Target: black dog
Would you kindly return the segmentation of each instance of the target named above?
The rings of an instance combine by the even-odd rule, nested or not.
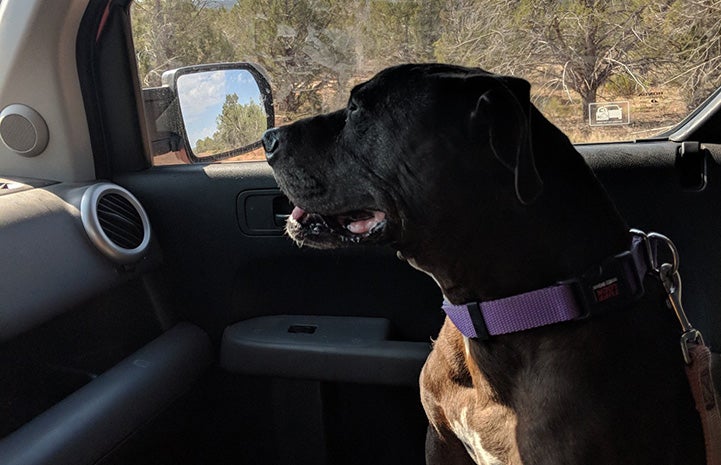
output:
[[[266,132],[263,141],[279,185],[296,206],[286,230],[296,242],[324,249],[365,242],[391,245],[412,265],[432,275],[452,304],[490,301],[529,292],[579,275],[630,248],[631,236],[599,183],[569,140],[530,104],[529,84],[521,79],[498,76],[476,69],[430,64],[394,66],[353,89],[347,108]],[[643,298],[622,309],[579,320],[479,340],[464,338],[448,318],[421,375],[422,400],[430,421],[426,449],[428,463],[529,464],[679,464],[704,463],[703,437],[689,391],[678,346],[679,326],[663,303],[665,294],[659,283],[649,277]]]

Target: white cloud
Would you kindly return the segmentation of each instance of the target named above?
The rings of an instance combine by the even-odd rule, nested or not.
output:
[[[238,74],[236,79],[239,84],[243,85],[247,85],[256,86],[256,83],[254,78],[250,72],[243,70],[239,70]]]
[[[195,118],[210,108],[220,106],[224,103],[226,94],[226,84],[224,71],[217,71],[183,75],[178,80],[178,92],[182,111],[186,122]]]

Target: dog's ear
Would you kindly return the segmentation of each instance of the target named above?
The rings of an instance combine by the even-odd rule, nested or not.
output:
[[[492,77],[489,89],[489,78],[484,76],[483,85],[487,90],[479,98],[471,118],[473,129],[478,131],[485,127],[488,131],[490,146],[496,158],[506,167],[514,173],[516,196],[523,205],[533,203],[543,190],[543,184],[536,167],[531,141],[531,122],[530,84],[522,79],[510,77]]]

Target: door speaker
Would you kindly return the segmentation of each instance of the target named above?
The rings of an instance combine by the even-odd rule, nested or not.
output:
[[[21,104],[12,104],[5,107],[0,113],[0,141],[10,150],[24,157],[33,157],[38,155],[44,151],[47,146],[49,137],[47,124],[38,112],[28,106]]]

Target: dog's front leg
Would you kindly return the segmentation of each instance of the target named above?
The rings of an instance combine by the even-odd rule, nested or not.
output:
[[[445,431],[442,438],[433,426],[429,425],[426,438],[425,450],[426,452],[426,461],[427,465],[476,465],[469,455],[463,443],[450,431]]]

